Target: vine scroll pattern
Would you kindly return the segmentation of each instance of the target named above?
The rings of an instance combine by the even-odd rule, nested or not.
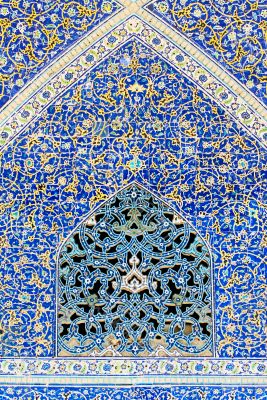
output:
[[[110,199],[76,229],[61,249],[59,260],[59,302],[58,319],[59,355],[100,355],[133,356],[178,355],[188,356],[195,355],[212,355],[211,280],[211,260],[207,246],[191,226],[169,207],[151,193],[137,185],[133,184]]]

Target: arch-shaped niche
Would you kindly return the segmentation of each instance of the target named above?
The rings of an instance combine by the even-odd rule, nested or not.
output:
[[[58,268],[59,306],[57,314],[58,322],[58,347],[59,355],[118,355],[122,356],[189,355],[211,356],[213,343],[211,291],[211,256],[205,242],[186,220],[165,203],[139,184],[133,183],[115,194],[79,225],[62,245],[58,260]]]

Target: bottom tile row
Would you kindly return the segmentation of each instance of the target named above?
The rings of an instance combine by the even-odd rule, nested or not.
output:
[[[140,387],[142,386],[134,387],[86,386],[75,385],[69,386],[50,385],[24,386],[3,385],[0,389],[0,399],[3,400],[97,400],[124,400],[128,399],[139,400],[267,400],[267,387],[262,387],[212,386],[185,386],[159,387],[153,386]]]

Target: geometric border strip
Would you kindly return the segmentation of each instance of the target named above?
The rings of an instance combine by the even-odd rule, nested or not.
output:
[[[29,375],[33,376],[35,375],[80,376],[112,376],[117,375],[122,376],[159,375],[170,376],[180,375],[211,376],[263,376],[267,377],[267,360],[254,359],[189,359],[173,358],[147,358],[143,359],[125,358],[120,359],[116,358],[72,358],[74,359],[55,358],[0,359],[0,375]]]
[[[238,387],[246,385],[255,385],[257,388],[262,387],[267,387],[267,377],[251,376],[197,376],[193,375],[189,376],[182,376],[178,375],[174,376],[159,376],[155,375],[145,376],[144,375],[134,376],[67,376],[63,377],[54,375],[55,376],[15,376],[17,377],[0,376],[0,393],[3,385],[16,386],[31,386],[35,385],[38,387],[41,385],[48,387],[57,385],[59,387],[75,387],[75,385],[82,387],[88,386],[102,388],[106,386],[112,386],[118,388],[123,386],[125,387],[142,386],[147,385],[154,387],[158,386],[165,387],[173,387],[177,385],[190,385],[194,386],[198,385],[207,385],[209,388],[214,385],[220,385],[222,388],[229,387],[229,385],[234,385]],[[156,400],[154,397],[150,400]],[[2,400],[1,393],[0,398]],[[223,400],[229,400],[228,398]]]
[[[137,37],[149,46],[184,75],[196,84],[210,97],[227,111],[238,122],[249,132],[263,141],[267,136],[267,124],[253,109],[249,107],[245,101],[226,87],[213,75],[184,51],[164,36],[160,34],[153,28],[134,15],[120,25],[115,28],[96,43],[86,50],[73,61],[49,80],[24,104],[6,122],[0,129],[0,146],[6,145],[9,141],[20,133],[36,118],[57,98],[70,86],[91,69],[98,64],[116,48],[124,43],[133,36]]]
[[[239,383],[218,385],[218,384],[195,383],[191,384],[179,384],[175,383],[172,386],[155,381],[154,383],[148,384],[136,384],[130,382],[124,385],[105,384],[101,381],[97,386],[94,384],[82,384],[79,382],[74,383],[50,384],[36,384],[32,385],[26,384],[5,384],[1,386],[0,393],[6,395],[5,399],[21,399],[28,400],[47,399],[51,400],[68,399],[106,400],[111,399],[123,400],[130,398],[133,400],[149,399],[154,400],[178,400],[199,399],[216,400],[239,399],[262,400],[266,399],[267,389],[265,385],[259,381],[253,386],[243,381]]]

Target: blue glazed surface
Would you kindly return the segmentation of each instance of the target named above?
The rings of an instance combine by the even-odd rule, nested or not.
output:
[[[1,3],[0,12],[1,41],[0,60],[0,107],[13,98],[21,88],[25,86],[54,60],[61,56],[63,52],[79,41],[87,33],[91,31],[117,12],[122,7],[114,0],[103,0],[97,1],[91,0],[65,1],[53,0],[35,2],[34,0],[25,1],[21,0],[15,1],[8,0]]]
[[[1,188],[1,278],[3,283],[0,289],[1,321],[1,356],[56,356],[56,328],[57,280],[56,261],[60,245],[89,213],[131,182],[138,182],[167,203],[199,232],[211,248],[213,265],[212,269],[215,348],[216,354],[221,357],[266,357],[264,325],[266,302],[264,292],[266,285],[266,237],[264,233],[267,213],[263,203],[266,199],[266,150],[254,137],[249,135],[214,102],[197,87],[149,48],[134,39],[123,46],[65,92],[61,99],[55,102],[22,134],[13,141],[1,156],[0,182]]]
[[[213,339],[211,289],[211,257],[208,247],[196,231],[172,209],[146,189],[134,183],[121,190],[87,218],[72,234],[63,245],[60,252],[58,264],[59,286],[58,331],[59,355],[90,355],[94,351],[98,352],[115,351],[117,356],[152,356],[159,352],[163,355],[190,356],[194,355],[211,356],[213,352]]]
[[[264,0],[256,1],[237,0],[231,1],[224,0],[216,1],[202,0],[197,2],[190,0],[185,1],[181,0],[176,1],[170,0],[157,0],[149,3],[146,8],[151,12],[184,35],[200,48],[203,52],[217,62],[227,71],[232,74],[235,78],[249,89],[258,99],[267,105],[266,86],[267,56],[266,38],[267,20],[266,22],[267,12],[266,3]]]
[[[19,387],[13,386],[1,387],[0,392],[2,399],[25,400],[55,400],[61,399],[68,400],[124,400],[128,399],[139,400],[201,400],[227,400],[231,399],[240,400],[265,400],[267,397],[267,390],[263,387],[254,388],[248,387],[197,386],[176,386],[170,388],[162,387],[134,387],[124,388],[86,387],[75,387],[71,386],[61,387],[51,385],[47,387],[37,386],[27,387]]]

